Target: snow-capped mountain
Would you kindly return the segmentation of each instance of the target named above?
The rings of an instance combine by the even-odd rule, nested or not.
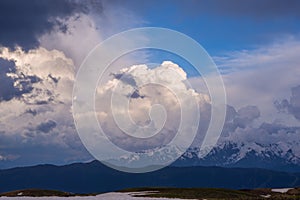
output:
[[[195,147],[189,149],[172,165],[181,166],[197,166],[201,165],[206,166],[237,167],[254,168],[263,168],[276,170],[293,171],[300,171],[300,158],[298,153],[292,148],[298,144],[280,143],[270,144],[266,145],[254,142],[253,143],[233,142],[226,141],[214,147],[206,156],[202,158],[199,148]]]
[[[300,145],[299,141],[282,141],[266,144],[255,142],[233,141],[223,140],[212,148],[208,148],[200,151],[200,147],[191,147],[184,153],[177,148],[172,148],[167,151],[155,151],[150,150],[128,156],[123,156],[118,159],[108,161],[117,166],[124,166],[128,167],[135,166],[141,167],[145,165],[155,165],[157,166],[169,163],[175,158],[182,154],[172,165],[181,167],[186,166],[212,166],[229,167],[252,168],[258,168],[269,169],[279,171],[300,172]],[[200,155],[206,155],[204,157]]]

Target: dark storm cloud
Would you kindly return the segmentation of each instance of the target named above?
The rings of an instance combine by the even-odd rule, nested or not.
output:
[[[54,100],[54,96],[51,91],[47,89],[44,91],[39,88],[34,88],[34,83],[44,82],[40,77],[33,75],[26,75],[23,73],[17,71],[14,61],[0,58],[0,101],[9,101],[14,98],[18,99],[22,99],[26,104],[34,104],[38,105],[47,104]],[[31,100],[37,97],[44,92],[48,96],[47,100],[37,100],[34,102]],[[60,80],[49,75],[54,83],[56,83]],[[27,113],[34,115],[38,114],[30,110]],[[24,94],[27,94],[27,98],[24,98]]]
[[[15,65],[13,61],[11,61],[5,60],[0,58],[0,101],[7,101],[13,98],[18,91],[14,88],[14,80],[10,77],[7,76],[7,73],[16,71],[15,70]]]
[[[0,38],[0,45],[12,48],[14,48],[17,44],[25,49],[29,49],[38,46],[38,37],[52,30],[57,26],[63,32],[67,31],[68,27],[61,21],[58,19],[64,19],[69,17],[76,13],[84,13],[88,12],[92,2],[98,2],[97,8],[101,7],[98,1],[92,1],[92,0],[83,2],[67,0],[28,0],[24,1],[16,0],[0,0],[0,27],[1,31]]]
[[[50,120],[46,122],[44,122],[40,124],[36,127],[36,130],[40,131],[44,133],[49,133],[52,129],[56,127],[56,125],[57,125],[55,121],[51,120]]]
[[[291,90],[292,96],[291,94],[290,100],[285,99],[281,101],[282,102],[277,101],[274,103],[277,109],[281,112],[287,112],[293,115],[296,119],[300,120],[300,85],[296,86],[298,87],[293,87]]]
[[[3,101],[8,101],[12,99],[13,98],[18,98],[22,96],[22,95],[26,93],[30,93],[33,89],[32,84],[36,83],[42,80],[37,77],[38,76],[25,76],[24,74],[20,74],[20,77],[16,78],[13,78],[8,75],[10,73],[16,73],[15,63],[12,61],[10,61],[0,58],[0,102]]]

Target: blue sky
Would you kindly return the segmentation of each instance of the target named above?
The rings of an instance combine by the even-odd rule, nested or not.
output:
[[[298,7],[297,1],[288,1],[284,3],[281,1],[253,1],[249,2],[229,1],[225,2],[217,1],[210,3],[203,1],[188,1],[184,3],[177,1],[165,1],[158,5],[154,5],[149,2],[141,5],[132,5],[137,2],[133,1],[134,3],[129,3],[128,7],[133,9],[137,14],[142,16],[147,25],[163,27],[173,29],[185,33],[196,40],[205,47],[210,54],[214,55],[230,51],[255,48],[259,45],[268,44],[287,36],[299,37],[300,26],[299,23],[299,15],[296,8],[291,8],[295,3]]]
[[[283,143],[282,148],[289,147],[300,162],[300,146],[293,143],[299,142],[300,124],[300,80],[300,62],[299,58],[300,46],[300,1],[292,0],[262,0],[243,1],[235,0],[189,1],[169,0],[157,1],[119,0],[87,1],[51,0],[33,1],[1,0],[0,5],[0,163],[0,168],[45,163],[64,164],[72,162],[88,161],[93,159],[82,144],[76,131],[72,115],[72,91],[75,77],[80,65],[91,49],[112,35],[128,29],[147,26],[169,28],[183,33],[200,43],[215,61],[222,75],[227,96],[227,103],[232,109],[225,124],[220,141],[232,141],[251,145],[256,142],[266,145]],[[146,51],[131,57],[123,58],[109,71],[103,85],[110,79],[117,81],[116,74],[130,73],[125,76],[134,77],[126,67],[134,64],[140,64],[144,61],[160,63],[165,60],[176,62],[188,75],[187,79],[199,94],[207,92],[200,77],[195,76],[195,72],[187,62],[171,54],[155,51],[150,54]],[[148,79],[142,76],[136,78]]]

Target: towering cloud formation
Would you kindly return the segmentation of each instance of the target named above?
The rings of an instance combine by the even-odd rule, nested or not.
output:
[[[187,76],[184,70],[177,65],[169,61],[165,61],[160,65],[152,69],[145,65],[135,65],[128,68],[124,68],[117,73],[113,74],[113,79],[98,88],[97,93],[96,107],[98,115],[99,122],[108,136],[114,143],[123,148],[131,151],[144,150],[162,146],[168,144],[176,134],[179,128],[182,118],[187,116],[182,116],[182,106],[192,110],[200,109],[198,107],[200,107],[210,103],[209,96],[197,92],[192,89],[189,89],[185,83]],[[193,103],[196,99],[198,106],[195,108]],[[192,118],[186,120],[190,122],[197,119]],[[128,100],[129,106],[125,105]],[[128,118],[126,121],[124,118]]]

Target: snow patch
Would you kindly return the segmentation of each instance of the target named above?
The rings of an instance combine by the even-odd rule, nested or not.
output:
[[[0,200],[15,200],[19,199],[24,200],[100,200],[98,199],[105,200],[116,200],[114,199],[123,200],[149,200],[149,197],[134,197],[134,195],[138,195],[149,194],[146,190],[145,192],[140,192],[124,193],[120,193],[116,192],[106,193],[94,196],[90,196],[78,197],[80,196],[72,197],[0,197]],[[181,200],[183,199],[157,198],[151,198],[151,200]]]
[[[270,191],[274,192],[285,193],[289,190],[294,188],[278,188],[277,189],[273,189]]]

